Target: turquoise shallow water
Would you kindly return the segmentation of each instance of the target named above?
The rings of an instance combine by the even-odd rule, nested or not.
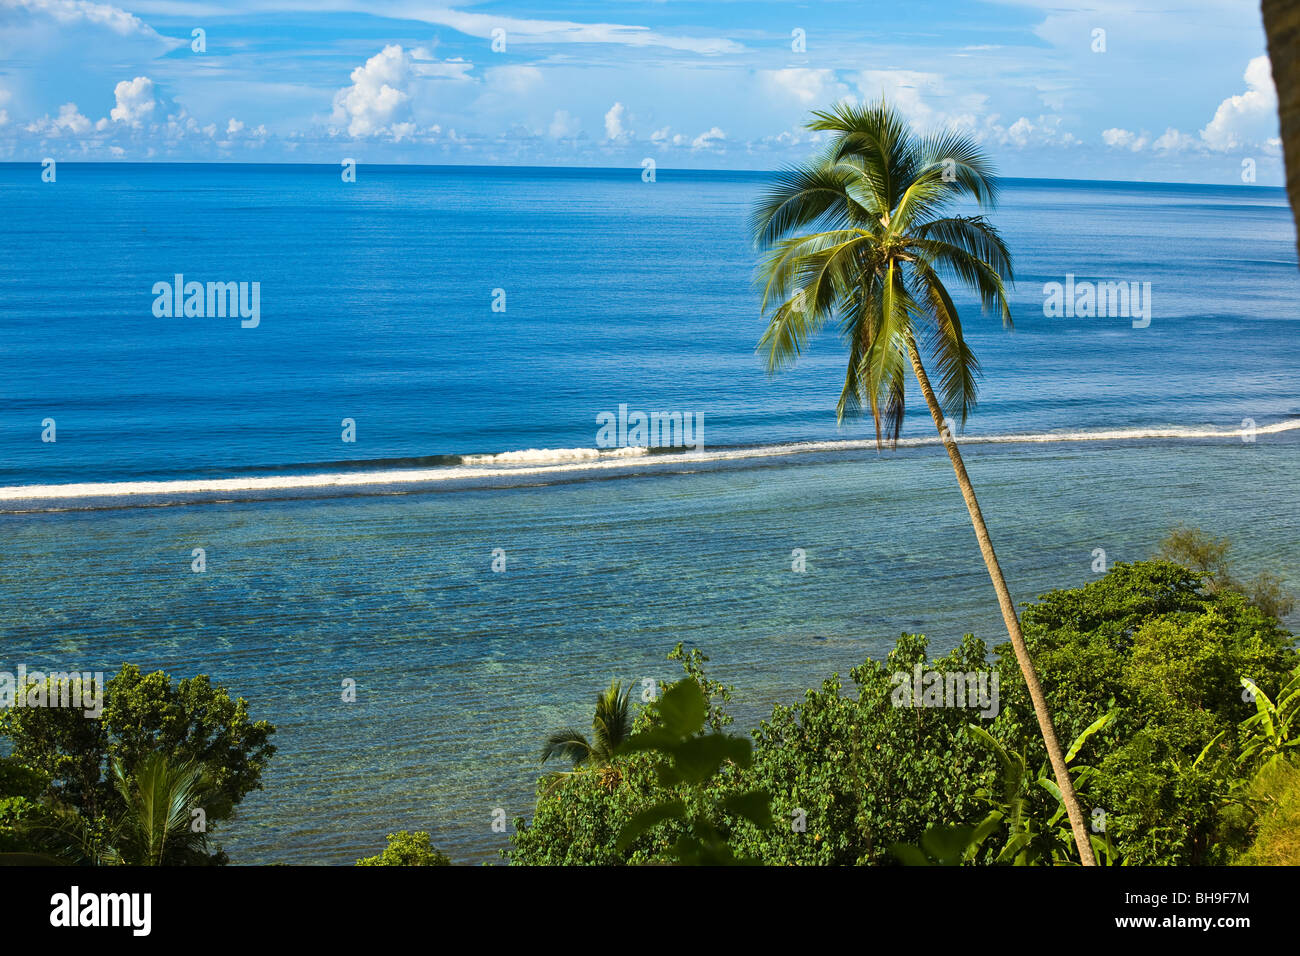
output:
[[[718,676],[736,684],[738,723],[750,727],[771,705],[888,648],[901,630],[925,632],[943,650],[969,630],[995,644],[1004,632],[949,465],[937,448],[917,448],[879,456],[872,452],[803,457],[694,472],[499,490],[8,516],[0,570],[6,655],[36,666],[116,667],[123,658],[176,673],[210,672],[281,729],[265,790],[250,798],[224,840],[235,861],[348,862],[383,845],[384,834],[401,827],[428,829],[457,861],[491,860],[504,838],[490,829],[493,809],[526,815],[537,771],[536,751],[547,730],[587,722],[590,699],[609,679],[672,678],[664,656],[678,639],[704,647]],[[1242,571],[1272,568],[1300,590],[1295,481],[1300,443],[1284,434],[1248,444],[1232,440],[973,446],[965,452],[1013,592],[1020,599],[1090,579],[1093,548],[1105,548],[1111,561],[1145,557],[1170,524],[1187,520],[1235,538]],[[359,683],[358,703],[342,704],[339,684],[349,676]],[[190,572],[190,551],[207,548],[208,572]],[[793,548],[806,549],[807,573],[791,572]],[[489,570],[494,548],[506,549],[506,572]]]

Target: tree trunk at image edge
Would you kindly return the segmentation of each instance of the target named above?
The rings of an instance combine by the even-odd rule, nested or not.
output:
[[[1013,602],[995,554],[981,511],[958,448],[945,422],[942,411],[936,399],[914,343],[909,343],[909,356],[921,389],[955,471],[991,579],[998,596],[1000,607],[1015,654],[1027,686],[1057,784],[1070,821],[1072,831],[1083,865],[1096,865],[1084,819],[1035,669],[1028,653]]]
[[[1263,0],[1262,9],[1271,66],[1278,97],[1280,131],[1284,152],[1287,188],[1297,227],[1299,250],[1300,246],[1300,4],[1295,0]]]

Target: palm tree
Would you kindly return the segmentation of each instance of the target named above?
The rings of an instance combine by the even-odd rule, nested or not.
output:
[[[1028,654],[1013,603],[945,411],[963,425],[976,400],[979,363],[964,339],[960,318],[942,278],[953,277],[977,292],[984,310],[997,311],[1006,327],[1012,326],[1004,285],[1013,279],[1010,255],[998,231],[982,216],[949,215],[952,205],[964,199],[992,209],[998,189],[989,160],[973,139],[951,132],[916,136],[899,113],[883,103],[840,106],[815,114],[808,128],[831,134],[827,148],[818,158],[783,171],[753,212],[754,241],[766,253],[757,275],[763,289],[762,312],[770,322],[757,347],[767,353],[769,373],[793,363],[814,334],[834,318],[850,353],[837,411],[839,420],[869,405],[879,444],[895,445],[903,422],[909,364],[954,468],[1034,709],[1083,863],[1096,865],[1084,821],[1036,672]],[[937,374],[941,398],[937,398],[920,353],[923,346]]]
[[[116,843],[122,862],[131,865],[158,866],[167,863],[187,862],[196,854],[206,855],[206,828],[193,827],[194,815],[211,791],[210,781],[202,765],[193,761],[173,762],[164,751],[152,751],[140,761],[131,775],[119,759],[112,760],[113,781],[126,806],[119,828]]]
[[[552,757],[569,760],[574,769],[566,773],[551,774],[552,787],[571,773],[583,768],[609,768],[618,747],[631,736],[632,718],[630,711],[631,687],[624,691],[620,682],[614,679],[607,689],[598,695],[592,723],[593,739],[589,741],[585,735],[576,729],[568,728],[552,734],[547,739],[541,753],[541,762],[545,763]]]

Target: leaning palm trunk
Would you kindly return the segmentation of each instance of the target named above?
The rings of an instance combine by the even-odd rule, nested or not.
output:
[[[1035,668],[1029,656],[1012,599],[998,561],[975,494],[958,447],[948,427],[914,343],[908,342],[909,357],[920,387],[955,471],[988,572],[998,597],[1001,610],[1016,657],[1027,686],[1057,784],[1061,794],[1083,865],[1096,865],[1084,819]]]

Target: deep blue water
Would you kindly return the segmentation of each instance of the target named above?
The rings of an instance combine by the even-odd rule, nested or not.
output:
[[[57,183],[41,183],[38,166],[0,165],[0,199],[6,255],[0,261],[0,485],[221,474],[299,464],[595,445],[595,415],[618,407],[702,413],[710,446],[869,435],[861,422],[839,430],[830,413],[843,373],[839,342],[827,335],[794,371],[770,381],[753,349],[761,330],[745,219],[764,176],[663,172],[652,185],[624,170],[363,167],[352,185],[331,166],[60,165]],[[1282,190],[1263,187],[1156,186],[1013,181],[995,218],[1016,255],[1015,334],[990,319],[965,322],[988,377],[974,432],[1263,421],[1300,412],[1292,377],[1300,352],[1294,236]],[[1042,286],[1066,275],[1152,283],[1153,318],[1144,330],[1123,319],[1044,319]],[[231,318],[155,318],[152,288],[179,273],[189,280],[260,282],[261,325],[246,329]],[[45,418],[56,420],[58,442],[40,442]],[[341,442],[343,418],[356,420],[356,443]],[[505,313],[492,311],[493,289],[505,290]],[[920,413],[908,432],[929,434],[930,422]]]
[[[280,728],[266,784],[222,837],[235,861],[346,862],[377,851],[395,828],[427,829],[459,861],[490,859],[504,838],[490,829],[493,809],[528,814],[539,744],[549,730],[588,722],[591,697],[612,678],[674,677],[663,656],[678,639],[704,647],[718,676],[737,684],[739,725],[889,646],[901,630],[926,632],[939,650],[971,631],[996,644],[1001,623],[946,457],[928,446],[647,465],[613,472],[541,472],[507,487],[433,485],[362,494],[188,502],[158,509],[107,496],[92,510],[39,510],[0,501],[0,665],[114,670],[124,661],[217,678]],[[710,448],[869,436],[866,425],[834,425],[843,356],[833,337],[819,341],[797,370],[771,381],[753,350],[761,330],[744,223],[763,176],[661,172],[653,185],[633,171],[366,168],[347,186],[333,167],[60,165],[57,184],[41,184],[38,166],[0,167],[0,486],[337,470],[339,463],[594,445],[597,413],[619,407],[702,412]],[[966,326],[986,373],[970,435],[1237,428],[1245,417],[1269,427],[1299,414],[1300,284],[1286,199],[1277,189],[1011,181],[995,218],[1016,256],[1015,333],[968,315]],[[1090,579],[1094,548],[1117,560],[1141,558],[1180,520],[1232,536],[1241,571],[1272,570],[1300,590],[1299,431],[1274,431],[1248,443],[1234,436],[970,444],[965,452],[1013,592],[1020,599]],[[155,318],[151,287],[178,272],[194,279],[261,282],[261,324],[253,330],[230,318]],[[1066,276],[1152,283],[1153,320],[1044,318],[1042,286]],[[358,703],[340,702],[342,679],[358,680]],[[918,409],[904,434],[924,436],[931,426]],[[340,441],[340,420],[357,420],[357,443]],[[808,573],[790,571],[792,549],[807,551]],[[207,549],[208,571],[190,571],[194,547]],[[58,442],[41,442],[42,419],[56,419]],[[491,572],[494,548],[506,550],[507,571]],[[506,312],[491,311],[494,288],[506,289]]]

